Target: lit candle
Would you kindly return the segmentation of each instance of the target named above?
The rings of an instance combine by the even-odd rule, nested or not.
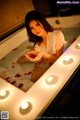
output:
[[[65,60],[65,61],[69,61],[70,59],[70,57],[66,57]]]
[[[51,77],[50,75],[47,79],[47,82],[51,82],[53,79],[52,75]]]
[[[67,65],[67,64],[71,64],[73,61],[73,59],[67,56],[66,56],[64,60],[63,59],[63,63]]]
[[[56,83],[58,81],[58,77],[56,75],[52,75],[46,78],[46,82],[48,85],[52,85]]]
[[[1,90],[0,95],[0,96],[4,97],[6,95],[6,91],[5,90]]]
[[[80,49],[80,43],[78,43],[75,47],[76,49]]]
[[[0,93],[0,99],[4,99],[9,96],[9,91],[5,90],[1,90]]]
[[[24,102],[21,104],[21,108],[24,109],[24,110],[29,108],[29,103],[28,102]]]
[[[77,46],[80,47],[80,43],[78,43]]]
[[[19,110],[21,114],[27,114],[29,111],[30,113],[30,111],[32,108],[32,104],[29,102],[26,101],[22,102],[22,103]]]

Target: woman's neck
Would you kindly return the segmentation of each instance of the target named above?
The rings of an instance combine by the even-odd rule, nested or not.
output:
[[[45,31],[42,37],[43,41],[42,41],[44,44],[45,46],[46,44],[48,32]]]
[[[42,36],[43,39],[46,39],[47,37],[48,32],[46,31],[45,30]]]

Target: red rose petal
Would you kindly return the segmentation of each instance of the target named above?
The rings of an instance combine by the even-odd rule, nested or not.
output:
[[[12,81],[11,84],[15,84],[16,82],[17,81]]]
[[[33,54],[28,55],[32,58],[33,58],[37,57]]]
[[[28,75],[32,74],[32,72],[25,72],[24,75]]]
[[[21,88],[23,85],[21,82],[18,87],[19,88]]]
[[[28,72],[27,75],[33,74],[32,73],[32,72]]]
[[[23,74],[26,75],[27,75],[27,73]]]
[[[9,77],[8,77],[6,78],[5,79],[5,80],[9,80]]]
[[[12,66],[13,69],[15,66]]]
[[[18,78],[22,76],[20,74],[16,74],[15,77],[19,77]]]

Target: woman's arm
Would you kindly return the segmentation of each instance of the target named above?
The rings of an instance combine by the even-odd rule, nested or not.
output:
[[[38,62],[42,63],[40,62],[52,63],[56,61],[61,55],[63,52],[63,47],[55,52],[57,53],[55,54],[49,54],[44,51],[37,53],[39,54],[35,57],[36,58],[29,60],[34,62]]]

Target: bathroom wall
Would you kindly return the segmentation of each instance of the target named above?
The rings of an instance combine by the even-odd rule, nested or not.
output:
[[[25,16],[27,12],[34,9],[34,7],[32,1],[33,0],[0,0],[0,38],[2,38],[13,31],[19,27],[23,25]]]

